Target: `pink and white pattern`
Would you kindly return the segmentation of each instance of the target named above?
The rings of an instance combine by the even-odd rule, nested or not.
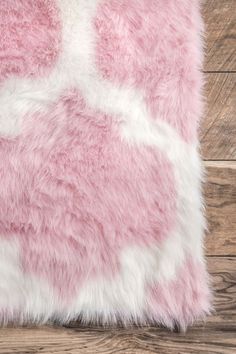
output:
[[[202,245],[205,225],[202,210],[201,186],[202,168],[198,153],[197,129],[202,108],[200,92],[202,81],[200,70],[202,60],[201,37],[202,26],[198,0],[2,0],[0,6],[0,171],[0,322],[45,322],[55,320],[65,323],[79,317],[85,322],[115,323],[120,320],[126,325],[132,323],[146,324],[160,323],[172,328],[177,325],[184,329],[196,319],[203,318],[210,308],[210,295]]]

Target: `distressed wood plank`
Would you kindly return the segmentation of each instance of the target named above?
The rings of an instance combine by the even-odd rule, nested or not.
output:
[[[206,207],[209,232],[206,238],[206,250],[208,255],[236,255],[236,161],[229,162],[225,161],[212,162],[208,161],[205,165],[207,169],[207,182],[205,185],[205,189]]]
[[[28,328],[6,328],[0,330],[0,354],[11,354],[35,353],[49,354],[76,353],[91,354],[104,353],[109,354],[113,353],[138,354],[147,353],[172,354],[176,353],[187,354],[196,354],[200,353],[205,354],[235,354],[236,350],[236,258],[210,257],[208,260],[209,267],[213,280],[213,287],[215,290],[215,301],[216,315],[209,317],[208,321],[204,324],[200,324],[190,329],[186,334],[180,333],[172,333],[163,328],[145,328],[125,329],[121,328],[117,329],[105,329],[97,327],[89,328],[81,327],[77,324],[73,324],[69,327],[65,328],[56,327]]]
[[[236,5],[235,0],[206,0],[203,4],[202,11],[206,26],[206,50],[205,71],[236,71]]]
[[[236,257],[222,257],[208,256],[208,269],[211,275],[212,280],[212,288],[213,290],[215,314],[208,319],[208,326],[210,322],[214,326],[216,326],[216,323],[222,324],[224,328],[233,329],[235,332],[235,339],[236,337]]]
[[[207,84],[205,89],[206,101],[206,109],[201,126],[200,138],[201,142],[201,147],[203,158],[207,160],[236,160],[236,73],[225,74],[220,73],[216,74],[210,74],[206,75]]]
[[[47,354],[62,354],[66,353],[73,354],[114,354],[118,353],[125,354],[149,354],[153,353],[164,354],[172,354],[176,353],[187,354],[235,354],[236,347],[235,340],[235,333],[229,331],[225,331],[202,328],[196,328],[190,331],[188,335],[168,333],[163,329],[162,330],[154,328],[147,329],[125,330],[101,330],[93,328],[89,329],[63,329],[44,328],[39,330],[29,329],[18,329],[5,332],[4,347],[0,348],[0,353],[9,354],[34,354],[38,353]]]

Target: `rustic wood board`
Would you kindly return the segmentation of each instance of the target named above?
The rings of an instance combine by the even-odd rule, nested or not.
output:
[[[235,0],[205,0],[202,9],[203,16],[206,24],[206,50],[205,71],[236,71],[236,4]]]
[[[200,132],[201,147],[203,158],[207,160],[236,160],[236,73],[213,73],[206,75],[206,85],[205,89],[206,103],[206,107],[204,117],[202,121]]]
[[[210,317],[205,324],[200,324],[190,329],[186,334],[182,333],[172,333],[165,329],[152,327],[150,328],[120,329],[105,329],[97,327],[91,328],[84,328],[74,324],[66,328],[61,327],[23,328],[5,328],[0,331],[0,354],[20,354],[27,353],[58,354],[67,353],[74,354],[79,353],[83,354],[112,353],[141,354],[145,353],[172,354],[176,353],[185,354],[211,353],[226,354],[236,354],[236,257],[232,258],[220,257],[210,257],[208,260],[208,265],[212,278],[213,286],[215,290],[215,306],[216,314]]]
[[[217,323],[225,329],[227,328],[231,330],[235,331],[235,341],[236,339],[236,257],[222,257],[208,256],[207,261],[208,269],[211,275],[212,289],[213,289],[214,305],[215,311],[214,316],[209,317],[207,324],[209,326],[210,322],[214,328]]]
[[[209,161],[205,162],[207,177],[206,175],[207,182],[205,185],[206,211],[209,231],[206,238],[206,251],[208,255],[236,255],[236,161]]]
[[[93,328],[89,329],[84,329],[76,328],[70,329],[44,328],[36,330],[34,329],[26,329],[5,330],[1,331],[3,347],[0,351],[3,354],[50,354],[114,354],[149,354],[153,353],[164,354],[235,354],[236,348],[235,337],[235,333],[228,331],[224,331],[220,328],[213,329],[206,326],[205,328],[193,328],[187,335],[181,334],[169,333],[164,329],[159,329],[153,328],[147,329],[125,330],[106,330]]]

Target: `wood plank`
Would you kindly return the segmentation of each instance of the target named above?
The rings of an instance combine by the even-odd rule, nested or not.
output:
[[[0,354],[34,354],[38,353],[45,354],[62,354],[66,353],[71,354],[115,354],[119,353],[123,354],[150,354],[154,353],[163,354],[174,354],[178,353],[185,354],[235,354],[236,347],[235,338],[235,333],[230,331],[225,331],[217,329],[197,328],[191,330],[188,335],[169,333],[164,330],[154,328],[146,329],[124,330],[105,330],[93,328],[87,329],[70,329],[42,328],[37,330],[31,329],[2,330],[1,332],[4,337],[0,349]]]
[[[206,109],[201,126],[200,137],[203,157],[207,160],[236,160],[236,73],[220,73],[216,74],[210,74],[206,75],[206,82],[205,93],[207,102],[206,103]]]
[[[213,162],[207,161],[205,163],[207,175],[207,182],[205,188],[206,207],[209,233],[206,238],[206,252],[210,255],[236,255],[236,162],[230,162],[224,161]]]
[[[105,329],[97,327],[89,328],[82,327],[77,324],[66,327],[16,328],[6,328],[0,330],[0,354],[6,354],[15,353],[19,354],[28,353],[57,354],[68,353],[73,354],[78,353],[89,354],[104,353],[109,354],[113,353],[138,354],[148,353],[171,354],[177,353],[186,354],[208,353],[215,354],[235,354],[236,350],[236,258],[214,257],[208,258],[209,269],[212,275],[213,288],[215,289],[215,299],[216,315],[210,317],[205,324],[200,324],[188,330],[187,334],[181,333],[173,333],[163,328],[154,328],[156,327],[127,329],[122,328],[114,329]]]
[[[236,5],[235,0],[206,0],[203,4],[202,11],[206,26],[206,50],[205,71],[236,71],[236,47],[235,43],[236,39]]]
[[[215,311],[214,316],[209,317],[208,322],[208,326],[210,322],[214,327],[218,323],[222,325],[226,330],[226,327],[234,330],[236,335],[236,257],[222,257],[208,256],[207,260],[208,268],[212,278],[212,285],[214,300],[214,305]]]

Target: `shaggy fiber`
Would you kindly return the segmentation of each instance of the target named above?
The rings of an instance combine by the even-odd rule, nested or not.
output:
[[[202,79],[200,72],[202,60],[201,34],[202,26],[198,0],[2,0],[0,4],[0,196],[0,324],[57,321],[64,323],[79,318],[86,323],[114,324],[121,321],[124,325],[160,323],[171,328],[177,325],[184,329],[195,320],[203,318],[210,310],[210,295],[203,251],[203,238],[205,225],[202,209],[201,185],[202,169],[198,151],[198,139],[197,130],[202,109],[201,96]]]

